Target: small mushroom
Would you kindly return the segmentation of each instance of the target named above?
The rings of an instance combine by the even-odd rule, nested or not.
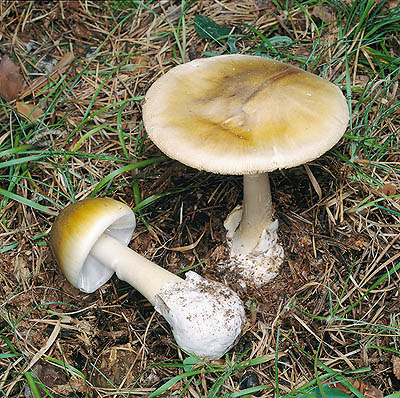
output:
[[[117,277],[131,285],[147,298],[159,313],[163,315],[170,325],[178,345],[183,349],[202,358],[218,359],[234,345],[245,323],[244,307],[238,295],[222,283],[206,280],[194,272],[187,272],[185,280],[153,263],[127,247],[135,227],[135,216],[131,209],[123,203],[107,198],[85,199],[71,204],[61,211],[53,224],[50,234],[50,243],[55,258],[64,274],[70,283],[84,292],[91,293],[108,281],[115,271]]]
[[[347,103],[340,89],[329,81],[290,65],[262,57],[241,55],[223,55],[204,59],[198,59],[173,68],[155,82],[147,92],[143,109],[143,119],[147,133],[154,143],[167,155],[191,167],[216,173],[243,175],[244,187],[242,208],[234,210],[225,223],[228,241],[231,247],[231,266],[246,280],[261,285],[272,279],[277,273],[284,256],[277,234],[278,220],[274,221],[268,171],[297,166],[319,157],[336,143],[344,133],[349,119]]]

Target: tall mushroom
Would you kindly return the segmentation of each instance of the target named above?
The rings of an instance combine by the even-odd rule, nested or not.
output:
[[[262,57],[239,55],[224,55],[203,59],[198,59],[173,68],[155,82],[147,92],[143,109],[143,119],[147,133],[154,143],[167,155],[191,167],[216,173],[243,175],[243,204],[241,209],[233,212],[226,222],[228,240],[231,247],[231,266],[235,266],[244,279],[262,285],[275,276],[283,259],[283,250],[278,241],[277,233],[278,221],[274,221],[268,172],[279,169],[297,166],[319,157],[336,143],[344,133],[349,119],[347,104],[340,89],[326,80],[293,66]]]
[[[127,247],[135,227],[135,216],[129,207],[122,203],[109,198],[98,198],[85,200],[71,204],[61,211],[53,224],[50,235],[50,242],[53,253],[62,271],[71,284],[85,292],[91,293],[108,281],[115,272],[120,279],[126,281],[146,297],[159,313],[163,315],[170,325],[176,341],[181,348],[202,358],[218,359],[234,345],[245,323],[244,308],[237,294],[221,283],[210,281],[193,272],[187,272],[185,280],[153,263]]]

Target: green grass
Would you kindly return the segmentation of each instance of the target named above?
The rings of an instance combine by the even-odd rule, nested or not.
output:
[[[39,122],[32,123],[18,115],[8,103],[1,102],[0,149],[0,220],[3,227],[0,254],[13,258],[26,251],[26,243],[20,241],[19,226],[15,220],[16,208],[32,217],[33,232],[27,238],[35,254],[45,246],[52,219],[64,206],[83,197],[107,196],[128,198],[140,220],[150,229],[159,203],[170,200],[172,208],[180,193],[194,188],[182,175],[186,188],[166,187],[164,191],[149,191],[150,181],[155,181],[170,162],[160,155],[147,139],[140,117],[140,104],[151,79],[139,75],[137,83],[147,80],[136,96],[107,102],[114,83],[123,75],[133,79],[139,68],[133,58],[145,55],[143,48],[134,53],[129,49],[117,55],[105,50],[119,29],[126,30],[140,12],[150,14],[162,28],[149,34],[149,45],[169,44],[169,66],[188,61],[188,51],[194,40],[208,46],[203,56],[212,56],[224,52],[254,54],[289,62],[332,80],[345,91],[351,110],[351,123],[342,143],[330,153],[347,173],[341,182],[356,192],[347,203],[346,217],[363,217],[368,224],[367,214],[384,226],[397,224],[400,213],[397,201],[400,195],[378,197],[376,193],[387,181],[397,183],[400,173],[397,157],[399,152],[399,98],[397,88],[400,71],[400,54],[395,50],[400,30],[400,8],[387,10],[384,2],[365,0],[348,3],[343,1],[295,1],[292,7],[289,1],[274,0],[278,15],[292,31],[286,33],[277,21],[263,30],[249,23],[216,23],[214,14],[202,19],[192,13],[195,2],[182,0],[179,17],[171,22],[152,3],[133,0],[122,2],[109,2],[115,13],[110,32],[89,60],[77,55],[74,67],[55,81],[48,82],[38,96],[38,103],[44,106],[44,115]],[[327,290],[323,310],[313,313],[312,293],[300,291],[282,303],[309,327],[299,326],[301,331],[286,326],[264,325],[269,339],[269,352],[227,354],[224,364],[204,363],[190,356],[182,360],[174,358],[149,364],[141,376],[127,389],[121,389],[103,374],[116,396],[131,397],[152,369],[164,376],[148,397],[168,397],[175,387],[181,390],[173,396],[188,396],[191,389],[204,396],[204,382],[207,387],[207,397],[250,397],[257,393],[288,398],[319,397],[363,397],[351,382],[355,380],[380,380],[377,370],[369,366],[327,365],[335,354],[335,341],[325,341],[328,335],[346,339],[354,352],[364,352],[374,358],[382,352],[400,355],[398,314],[391,315],[389,324],[381,323],[376,308],[390,292],[399,276],[400,263],[374,264],[371,278],[357,290],[353,281],[364,281],[358,270],[373,265],[382,248],[397,231],[394,227],[384,239],[376,233],[380,245],[364,252],[364,258],[354,257],[345,266],[348,272],[316,290],[320,295]],[[8,377],[18,381],[12,396],[23,396],[23,387],[28,385],[34,397],[39,397],[39,386],[49,398],[54,396],[27,366],[29,360],[20,342],[19,323],[29,312],[39,310],[35,305],[16,318],[13,300],[25,290],[22,281],[8,297],[2,297],[0,312],[2,318],[0,360],[3,374],[8,369]],[[46,355],[43,360],[63,368],[68,377],[74,375],[87,382],[85,374],[66,360]],[[259,385],[241,389],[239,381],[246,370],[255,370],[266,376]],[[284,371],[300,378],[293,357],[307,369],[302,383],[289,393]],[[320,5],[336,10],[336,19],[323,21],[315,17],[313,8]],[[291,34],[299,20],[307,21],[310,28],[304,36]],[[79,91],[89,79],[97,85],[90,95],[79,98]],[[314,334],[318,337],[317,346],[312,349],[303,345]],[[259,329],[253,329],[254,343],[266,338]],[[48,259],[42,260],[38,269],[48,273]],[[333,387],[340,382],[351,392],[343,393]],[[385,398],[398,398],[400,394],[394,391],[385,394]],[[360,364],[357,354],[347,359],[353,364]],[[326,41],[327,30],[333,28],[334,37]],[[34,283],[36,276],[31,273],[24,282]],[[355,78],[366,76],[367,80],[362,84]],[[283,363],[284,354],[288,356],[290,365]],[[0,396],[6,396],[8,390],[2,387]],[[158,74],[157,68],[145,72]],[[89,359],[91,370],[97,366]],[[86,392],[78,396],[91,396]]]

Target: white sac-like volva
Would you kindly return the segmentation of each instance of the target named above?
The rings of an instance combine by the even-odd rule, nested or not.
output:
[[[177,343],[184,350],[201,358],[212,359],[217,359],[223,356],[236,342],[245,324],[245,314],[243,305],[239,297],[233,290],[221,283],[208,280],[189,270],[186,274],[186,280],[178,283],[171,282],[164,286],[156,296],[155,303],[155,309],[164,316],[170,325]]]
[[[278,275],[280,266],[284,259],[284,251],[278,240],[278,219],[267,225],[262,232],[258,243],[251,253],[244,256],[236,253],[231,254],[231,258],[219,266],[230,269],[235,275],[239,284],[244,288],[246,287],[248,282],[250,282],[259,288],[272,280]],[[231,246],[232,239],[239,226],[243,211],[241,206],[237,206],[228,216],[223,225],[227,231],[227,238],[228,246]]]

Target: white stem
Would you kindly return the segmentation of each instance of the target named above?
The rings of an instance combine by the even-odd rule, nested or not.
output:
[[[246,255],[252,252],[256,247],[263,231],[272,221],[272,203],[269,179],[268,173],[260,173],[262,174],[244,175],[243,180],[243,210],[240,225],[232,240],[232,253],[236,255]]]
[[[154,306],[156,295],[160,290],[164,286],[169,282],[184,282],[181,278],[157,265],[139,254],[130,249],[116,239],[105,233],[103,233],[92,248],[90,254],[99,261],[116,272],[118,278],[128,283],[141,293]]]

